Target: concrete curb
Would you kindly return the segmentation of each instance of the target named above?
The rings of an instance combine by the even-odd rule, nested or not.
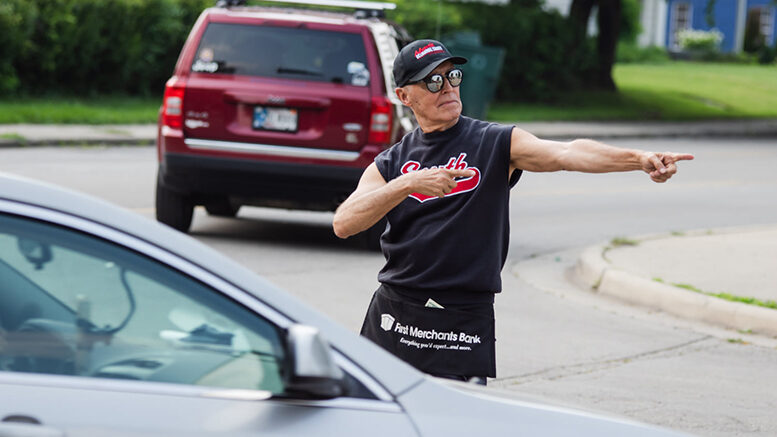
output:
[[[690,122],[617,122],[612,121],[598,122],[515,122],[517,126],[530,132],[538,137],[559,140],[568,140],[578,138],[592,138],[602,140],[621,139],[674,138],[718,138],[722,137],[777,138],[777,119],[745,119]],[[77,145],[92,144],[115,145],[144,145],[155,144],[157,124],[121,125],[66,125],[0,124],[0,148],[38,146]]]
[[[72,145],[153,145],[156,138],[157,127],[153,124],[129,125],[45,125],[17,124],[15,125],[0,125],[0,148],[43,146]]]
[[[723,326],[744,331],[751,330],[758,333],[777,337],[777,311],[771,309],[729,301],[697,293],[637,276],[625,271],[617,269],[604,258],[605,251],[612,246],[601,244],[584,249],[574,269],[579,281],[593,289],[600,294],[609,296],[640,305],[658,309],[677,316]]]

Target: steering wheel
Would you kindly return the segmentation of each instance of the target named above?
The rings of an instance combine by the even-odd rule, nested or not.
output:
[[[7,365],[9,370],[24,372],[71,375],[76,373],[75,364],[77,332],[76,326],[72,323],[47,319],[33,318],[25,321],[11,334],[6,346],[8,353],[2,354],[9,358]]]

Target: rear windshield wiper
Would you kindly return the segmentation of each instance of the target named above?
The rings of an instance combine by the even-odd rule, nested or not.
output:
[[[323,73],[316,71],[302,69],[282,67],[279,67],[276,71],[280,74],[296,74],[314,76],[322,76]]]

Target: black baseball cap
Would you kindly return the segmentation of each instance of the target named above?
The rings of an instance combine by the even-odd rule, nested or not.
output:
[[[449,60],[456,64],[463,64],[467,62],[466,58],[454,56],[447,50],[443,44],[435,40],[425,39],[415,41],[402,48],[394,61],[393,68],[393,74],[397,87],[403,87],[409,83],[421,80],[442,63]]]

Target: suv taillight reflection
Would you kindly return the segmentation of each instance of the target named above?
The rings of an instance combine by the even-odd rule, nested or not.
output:
[[[389,100],[384,97],[373,97],[371,105],[370,127],[368,141],[372,144],[379,144],[388,145],[391,139],[390,137],[392,121],[392,116],[391,112],[392,106]]]
[[[179,129],[183,127],[183,102],[185,87],[185,82],[176,78],[171,78],[166,85],[163,102],[163,124],[169,127]]]

